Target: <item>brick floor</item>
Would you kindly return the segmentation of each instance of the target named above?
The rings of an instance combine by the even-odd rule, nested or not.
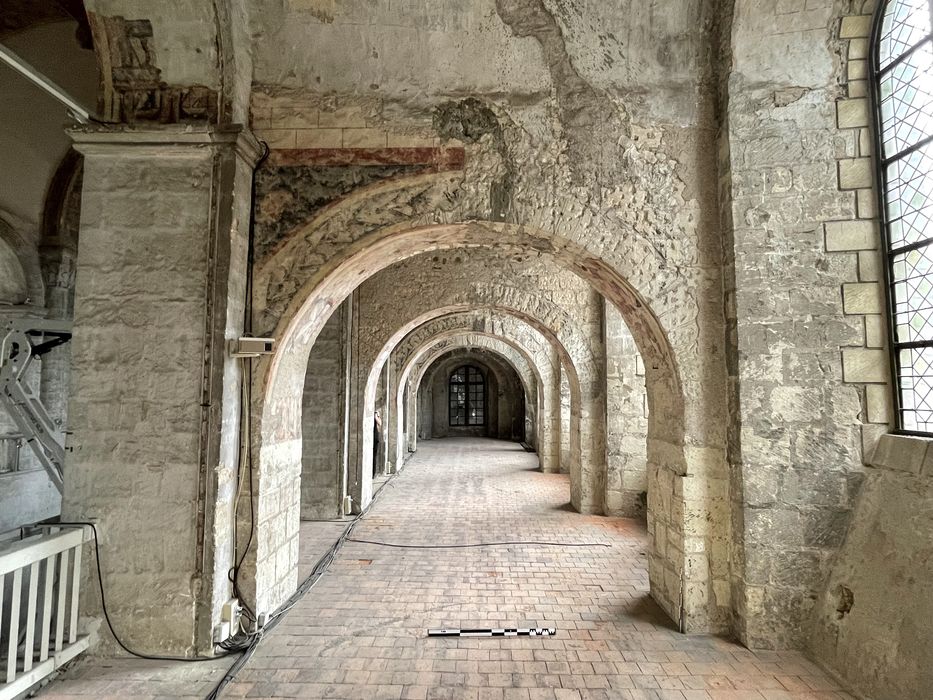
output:
[[[603,543],[610,547],[562,547],[518,545],[464,549],[399,549],[348,541],[319,583],[264,640],[223,697],[284,698],[531,700],[579,700],[603,698],[648,698],[686,700],[788,700],[853,698],[803,656],[793,652],[752,652],[722,639],[679,635],[648,595],[644,527],[632,520],[579,515],[570,510],[567,476],[537,472],[535,456],[513,443],[479,439],[424,440],[404,471],[384,488],[372,509],[353,531],[352,538],[411,544],[453,544],[511,540],[536,540],[569,543]],[[427,627],[522,626],[531,624],[559,628],[554,638],[426,638]],[[172,697],[183,697],[111,675],[96,697],[141,697],[159,692]],[[59,681],[46,696],[89,695]]]

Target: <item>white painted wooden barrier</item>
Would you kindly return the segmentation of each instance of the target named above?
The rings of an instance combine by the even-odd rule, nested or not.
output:
[[[82,545],[88,538],[86,529],[53,529],[0,546],[0,700],[11,700],[89,647],[87,636],[77,634]]]

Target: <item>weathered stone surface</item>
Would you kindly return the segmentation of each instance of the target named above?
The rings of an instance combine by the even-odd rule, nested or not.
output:
[[[146,622],[122,632],[125,642],[141,650],[189,653],[211,649],[210,633],[228,594],[227,573],[233,564],[233,483],[239,459],[239,409],[241,373],[237,362],[226,354],[225,338],[242,334],[246,257],[245,203],[250,169],[258,151],[250,140],[236,132],[208,128],[133,132],[93,129],[73,134],[86,158],[73,342],[73,392],[69,413],[70,435],[63,508],[67,520],[94,520],[99,527],[110,614],[118,621],[133,619]],[[88,585],[89,612],[99,608],[94,586]],[[205,542],[204,519],[218,525]]]
[[[901,435],[883,435],[877,445],[870,459],[872,466],[915,474],[920,473],[926,460],[930,440],[926,438]]]
[[[883,383],[888,379],[888,357],[882,350],[870,349],[847,349],[842,352],[844,380],[848,382],[862,382]]]
[[[417,421],[442,423],[442,371],[427,380],[441,390],[429,401],[398,372],[418,348],[417,375],[440,359],[426,349],[433,331],[470,331],[511,363],[534,406],[526,406],[543,467],[569,470],[578,509],[647,514],[651,592],[686,631],[733,633],[754,647],[801,647],[815,629],[813,650],[851,678],[904,676],[903,696],[923,682],[925,637],[880,599],[885,585],[914,601],[910,570],[923,571],[924,542],[888,522],[900,489],[913,507],[925,507],[925,487],[906,482],[933,472],[933,453],[885,432],[893,415],[869,98],[871,3],[738,0],[734,3],[590,3],[543,0],[472,0],[460,3],[242,2],[140,9],[117,0],[87,0],[87,7],[115,43],[103,49],[108,115],[187,118],[250,123],[273,147],[249,202],[246,170],[220,175],[201,148],[185,141],[184,157],[98,159],[85,191],[78,328],[91,329],[76,343],[76,463],[108,484],[100,495],[87,475],[71,480],[78,513],[98,514],[115,538],[124,513],[158,500],[178,534],[153,563],[135,554],[113,576],[119,590],[129,589],[139,568],[172,594],[164,624],[175,646],[203,648],[218,600],[226,598],[237,484],[240,369],[218,350],[242,329],[248,205],[256,211],[253,330],[279,339],[277,355],[253,363],[252,435],[257,546],[245,564],[243,586],[265,612],[287,598],[296,580],[299,509],[333,487],[341,473],[327,466],[342,433],[347,446],[335,460],[354,463],[356,505],[368,500],[361,470],[371,445],[371,408],[383,407],[396,455],[417,444]],[[44,291],[33,221],[3,228],[1,296],[20,306]],[[887,613],[910,631],[901,644],[884,624],[885,645],[870,664],[872,619]],[[352,292],[344,336],[325,323]],[[46,299],[68,297],[67,255]],[[143,339],[156,332],[179,340],[157,354]],[[472,353],[446,335],[434,350]],[[216,237],[234,230],[229,265]],[[50,361],[41,385],[65,381]],[[343,424],[335,420],[338,385],[345,392]],[[846,627],[828,623],[828,612],[859,621]],[[116,474],[127,462],[138,467],[129,483]],[[909,525],[922,534],[927,523],[909,514]],[[130,614],[125,594],[116,609]]]
[[[844,309],[847,314],[881,314],[883,309],[883,291],[880,284],[872,283],[853,283],[843,285],[843,301]]]
[[[933,491],[929,476],[918,476],[899,471],[878,470],[870,473],[860,494],[844,544],[816,602],[810,647],[817,655],[835,668],[844,670],[846,678],[867,694],[879,700],[922,700],[933,686],[933,634],[927,622],[933,614],[933,599],[928,595],[927,582],[933,574]]]
[[[335,518],[342,514],[342,501],[345,473],[347,468],[344,432],[347,420],[346,392],[347,360],[349,356],[346,339],[348,318],[345,303],[330,318],[319,336],[309,357],[302,407],[302,462],[301,485],[301,517],[308,519],[324,519]]]

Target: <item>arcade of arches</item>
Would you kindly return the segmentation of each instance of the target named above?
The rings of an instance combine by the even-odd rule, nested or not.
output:
[[[884,282],[929,236],[888,249],[900,220],[885,221],[881,205],[896,185],[886,150],[896,137],[905,163],[928,147],[933,117],[897,137],[876,133],[873,99],[902,99],[884,81],[926,50],[929,28],[903,28],[926,4],[894,0],[672,0],[666,3],[517,0],[399,3],[362,0],[49,0],[0,6],[0,41],[97,113],[91,124],[73,123],[60,103],[0,64],[0,323],[70,323],[71,340],[37,357],[25,379],[65,437],[62,491],[47,477],[16,420],[0,406],[0,554],[30,524],[59,519],[96,524],[107,608],[123,643],[150,656],[217,656],[218,636],[287,606],[310,568],[306,549],[352,521],[404,535],[458,532],[461,544],[545,533],[569,543],[606,535],[607,557],[562,550],[540,555],[573,587],[593,575],[606,596],[642,595],[638,605],[572,611],[555,640],[521,640],[527,660],[497,642],[481,661],[511,663],[516,697],[842,697],[912,700],[933,698],[933,451],[927,456],[922,370],[902,352],[923,352],[927,338],[887,347],[903,328],[901,296],[888,305]],[[414,666],[439,650],[423,637],[402,641],[385,697],[487,697],[492,677]],[[384,576],[407,575],[403,562],[433,562],[455,578],[458,560],[373,550],[357,559],[361,587],[337,605],[329,576],[347,577],[348,548],[297,605],[331,619]],[[445,609],[449,624],[500,620],[495,596],[520,595],[518,547],[481,560],[491,568],[487,597]],[[103,619],[91,544],[84,559],[80,625],[92,642],[85,664],[122,653]],[[370,697],[347,668],[298,697]],[[274,338],[272,354],[236,356],[237,338]],[[905,184],[918,230],[932,186]],[[294,620],[258,644],[291,646],[303,632]],[[555,601],[525,604],[522,620],[545,620],[566,602]],[[876,73],[876,39],[908,53]],[[246,666],[253,696],[278,697],[256,667]],[[230,598],[243,602],[244,618],[225,628]],[[338,646],[354,635],[310,625]],[[524,662],[588,669],[563,671],[522,669]],[[930,81],[933,61],[905,78]],[[402,597],[386,601],[403,620]],[[881,120],[901,114],[881,105]]]

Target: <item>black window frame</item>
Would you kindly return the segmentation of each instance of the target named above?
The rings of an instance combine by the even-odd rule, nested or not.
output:
[[[900,351],[921,348],[933,348],[933,339],[901,342],[897,340],[897,324],[894,265],[896,257],[917,249],[928,247],[933,248],[933,237],[891,249],[891,225],[886,198],[888,186],[886,174],[888,166],[933,143],[933,132],[907,147],[889,156],[885,155],[883,148],[883,131],[881,87],[884,76],[927,43],[933,50],[933,0],[928,1],[927,6],[930,13],[930,29],[926,35],[881,69],[881,56],[882,26],[885,12],[893,0],[882,0],[874,12],[869,42],[869,96],[873,120],[871,127],[874,156],[876,198],[879,216],[887,319],[887,340],[894,407],[894,433],[929,437],[933,436],[933,429],[927,431],[905,428],[904,413],[916,408],[905,409],[903,399],[904,385],[901,378],[903,373],[900,361]],[[928,276],[933,283],[933,271]]]
[[[448,377],[448,423],[450,427],[482,427],[486,425],[486,388],[485,377],[482,371],[474,365],[464,364],[453,370]],[[463,388],[463,422],[455,422],[454,411],[461,408],[460,402],[455,400],[454,387]],[[470,413],[473,407],[478,407],[480,416],[478,421]],[[463,380],[454,379],[462,372]]]

